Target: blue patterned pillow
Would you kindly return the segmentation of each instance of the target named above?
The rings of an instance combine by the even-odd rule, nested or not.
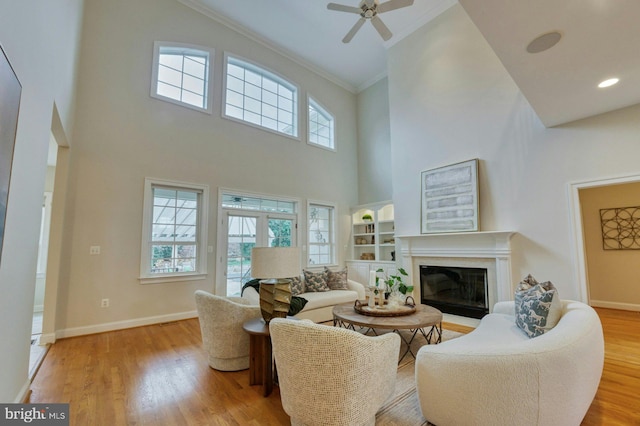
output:
[[[328,275],[326,270],[318,273],[310,272],[312,271],[303,270],[305,281],[305,288],[306,292],[323,292],[330,291],[328,284]]]
[[[301,279],[301,276],[291,277],[291,290],[292,296],[296,296],[300,294],[305,292],[304,283]]]
[[[528,289],[515,292],[515,307],[516,325],[526,333],[530,338],[540,336],[557,324],[561,313],[561,305],[557,296],[557,291],[549,281],[547,287],[553,287],[547,290],[540,283]]]

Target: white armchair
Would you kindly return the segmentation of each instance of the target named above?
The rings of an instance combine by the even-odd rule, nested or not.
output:
[[[249,335],[242,329],[245,321],[262,316],[258,306],[251,306],[248,301],[240,297],[221,297],[201,290],[195,291],[195,297],[204,348],[208,354],[208,360],[210,367],[222,371],[237,371],[249,368]]]
[[[394,391],[400,343],[400,338],[394,333],[374,337],[366,336],[350,330],[302,321],[276,318],[270,322],[270,331],[283,408],[290,417],[292,425],[353,426],[375,424],[375,414]]]

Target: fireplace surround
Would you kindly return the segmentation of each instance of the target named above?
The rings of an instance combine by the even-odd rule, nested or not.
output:
[[[441,266],[419,265],[419,273],[421,296],[421,303],[432,306],[445,313],[480,319],[485,315],[489,313],[487,291],[487,268]]]
[[[420,266],[471,268],[486,269],[486,299],[488,312],[492,310],[494,304],[499,301],[511,300],[513,296],[513,283],[511,273],[511,238],[515,233],[511,231],[485,231],[479,232],[452,233],[399,236],[403,265],[409,274],[409,280],[414,286],[414,299],[422,301],[422,290],[420,284]],[[454,314],[471,318],[464,314]]]

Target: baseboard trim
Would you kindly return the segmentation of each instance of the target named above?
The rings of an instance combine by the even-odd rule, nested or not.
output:
[[[47,344],[51,344],[55,343],[56,339],[56,334],[54,333],[47,333],[45,334],[41,334],[40,337],[39,341],[41,345]]]
[[[32,381],[28,380],[27,380],[16,397],[14,401],[14,403],[21,404],[29,400],[26,398],[29,398],[31,391],[30,386]]]
[[[593,307],[598,307],[605,308],[622,310],[631,311],[640,311],[640,305],[638,304],[621,303],[617,302],[613,302],[594,300],[590,300],[589,304]]]
[[[55,339],[65,338],[93,334],[130,328],[150,325],[193,318],[197,316],[197,311],[189,311],[185,312],[165,315],[146,317],[135,319],[94,325],[57,330],[55,334]]]

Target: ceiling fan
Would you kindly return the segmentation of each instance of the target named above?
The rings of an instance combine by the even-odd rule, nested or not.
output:
[[[415,0],[390,0],[380,4],[378,0],[361,0],[358,7],[344,5],[333,3],[327,4],[327,9],[332,10],[359,14],[360,18],[341,41],[344,43],[349,43],[356,33],[362,26],[369,19],[376,30],[385,41],[389,40],[392,36],[391,32],[378,16],[379,14],[400,8],[411,6]]]

